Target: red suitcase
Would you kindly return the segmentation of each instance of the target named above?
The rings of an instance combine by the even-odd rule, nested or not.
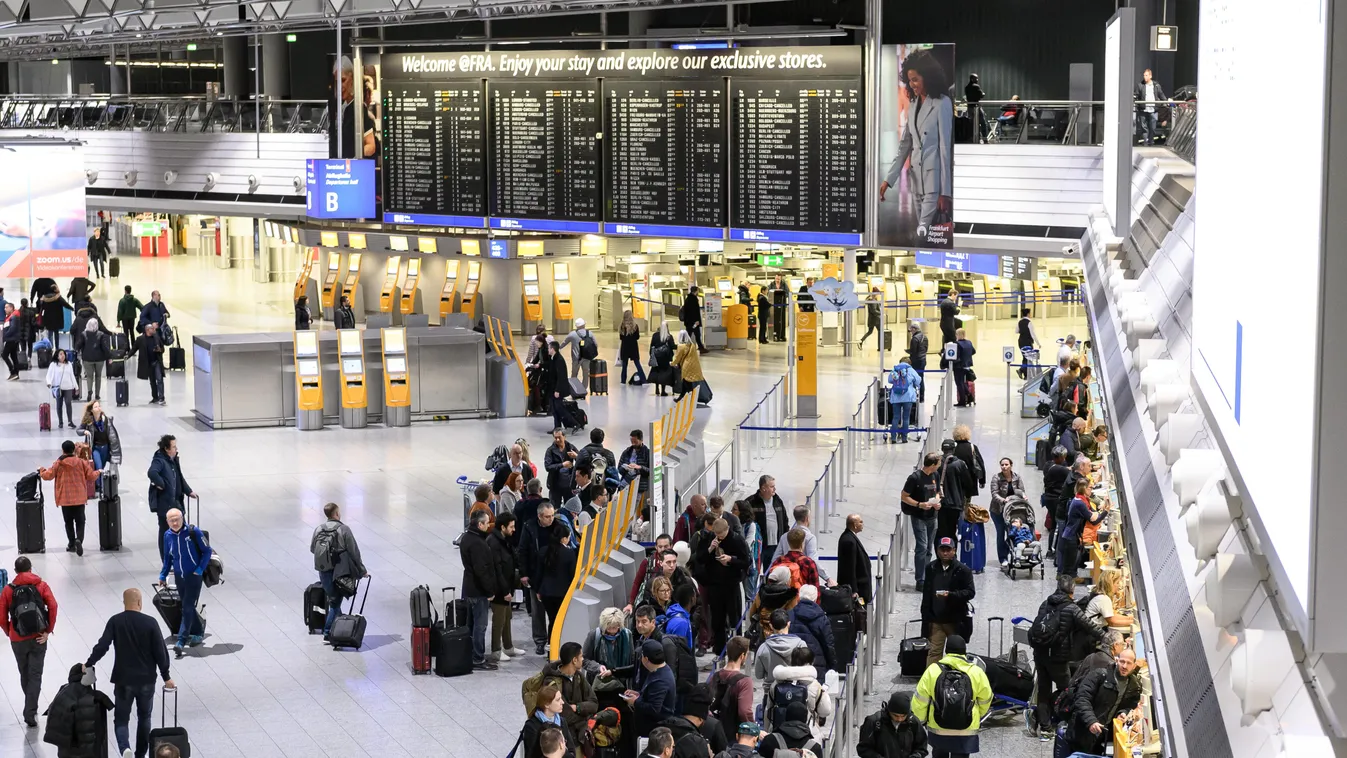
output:
[[[51,404],[45,402],[40,404],[39,409],[39,425],[40,431],[51,431]]]
[[[412,667],[414,674],[430,674],[432,667],[430,632],[430,627],[413,627],[411,639]]]

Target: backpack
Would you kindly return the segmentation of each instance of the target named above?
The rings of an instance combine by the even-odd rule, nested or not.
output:
[[[506,446],[502,445],[496,447],[492,453],[487,459],[485,469],[493,472],[498,469],[509,460],[509,451]]]
[[[973,473],[975,481],[985,481],[985,469],[980,455],[980,451],[977,446],[970,443],[973,451],[972,461],[973,459]]]
[[[10,611],[10,624],[15,633],[20,636],[29,636],[45,632],[48,627],[48,608],[36,585],[19,585],[11,584],[12,595]]]
[[[593,748],[606,748],[619,746],[622,733],[620,711],[614,707],[609,707],[601,710],[587,721],[587,735],[581,739],[591,743]],[[610,725],[603,723],[609,721],[613,723]]]
[[[790,582],[791,587],[798,590],[804,583],[802,576],[802,571],[798,563],[783,556],[783,558],[772,565],[769,570],[784,566],[789,569],[791,577]]]
[[[695,687],[699,680],[699,673],[695,656],[686,639],[678,635],[670,635],[677,653],[677,661],[668,662],[673,669],[676,685],[676,693],[681,697],[685,695]]]
[[[723,681],[716,677],[712,677],[712,682],[721,682],[717,686],[724,688],[716,694],[711,705],[710,711],[718,719],[722,725],[729,725],[737,722],[737,712],[730,703],[730,697],[737,683],[748,677],[742,673],[737,673]],[[725,718],[728,713],[729,719]]]
[[[1067,603],[1054,606],[1046,604],[1040,610],[1028,632],[1028,638],[1030,645],[1036,648],[1046,648],[1059,647],[1066,636],[1065,624],[1062,619],[1062,615],[1067,612]]]
[[[893,400],[907,392],[910,387],[910,381],[908,377],[908,372],[896,367],[891,373],[891,385],[890,398]]]
[[[339,529],[326,530],[320,528],[314,550],[314,557],[324,557],[327,570],[331,570],[335,567],[339,550]]]
[[[796,702],[808,704],[808,684],[795,681],[779,681],[773,686],[770,697],[772,712],[771,725],[775,728],[786,722],[786,711],[788,706]]]
[[[974,719],[974,701],[971,679],[968,674],[945,663],[937,663],[941,671],[935,682],[933,702],[934,708],[934,720],[941,728],[959,730],[972,727]]]
[[[1039,391],[1045,395],[1050,394],[1052,389],[1053,377],[1055,372],[1051,370],[1048,370],[1043,373],[1039,383]]]
[[[579,354],[581,359],[588,360],[597,358],[598,354],[598,349],[597,344],[591,333],[587,331],[581,340],[579,347]]]
[[[521,694],[523,703],[525,708],[526,718],[531,718],[536,708],[536,697],[537,693],[544,685],[544,671],[540,672],[524,680],[521,686]]]

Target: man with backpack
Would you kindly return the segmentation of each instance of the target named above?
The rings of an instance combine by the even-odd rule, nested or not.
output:
[[[751,645],[747,637],[737,636],[726,642],[725,665],[711,675],[708,684],[713,697],[712,712],[727,730],[726,739],[732,738],[735,725],[754,720],[754,696],[752,678],[743,671]]]
[[[754,721],[748,720],[738,724],[734,736],[735,740],[726,750],[717,754],[714,758],[761,758],[761,754],[756,751],[761,731],[760,727]],[[765,338],[765,318],[759,317],[759,323],[763,325],[763,335]],[[758,298],[763,298],[761,291]],[[765,339],[760,340],[765,343]]]
[[[820,738],[826,734],[825,724],[834,714],[833,704],[827,688],[817,676],[813,652],[807,646],[792,650],[788,664],[779,665],[772,671],[764,706],[764,722],[769,729],[779,732],[781,726],[790,721],[803,721],[813,737]],[[789,709],[796,704],[804,705],[805,711],[803,717],[793,716]]]
[[[990,708],[993,694],[986,673],[966,652],[966,644],[963,636],[953,635],[944,640],[943,656],[923,673],[912,701],[912,713],[927,726],[927,739],[935,758],[966,758],[971,754],[979,752],[979,733],[981,720]]]
[[[902,357],[888,376],[889,391],[887,400],[891,408],[890,433],[886,440],[891,444],[898,444],[900,437],[903,444],[909,441],[909,429],[915,427],[916,414],[915,410],[923,377],[910,365],[910,358]]]
[[[799,636],[792,634],[789,613],[781,608],[771,612],[769,622],[764,631],[767,635],[755,654],[754,679],[763,682],[765,695],[770,695],[773,673],[778,666],[790,665],[793,652],[798,648],[808,649],[806,644]]]
[[[574,328],[564,339],[558,348],[563,348],[567,345],[571,345],[571,380],[579,376],[586,392],[588,392],[591,361],[598,357],[598,347],[594,335],[586,327],[586,321],[582,318],[575,318],[574,323]]]
[[[921,611],[922,625],[929,643],[927,666],[938,663],[945,640],[949,638],[958,637],[962,646],[964,627],[971,628],[969,605],[976,593],[973,574],[970,568],[955,559],[955,540],[950,537],[943,537],[938,540],[935,560],[927,566],[922,594]]]
[[[927,758],[927,740],[925,727],[911,713],[911,695],[905,692],[894,692],[879,711],[867,717],[862,724],[857,749],[858,758]]]
[[[795,701],[786,706],[778,723],[771,727],[772,731],[760,740],[758,747],[761,755],[773,758],[784,753],[794,758],[817,757],[823,755],[821,742],[815,737],[811,728],[808,707],[804,702]]]
[[[1091,639],[1090,649],[1103,642],[1105,631],[1089,622],[1082,609],[1074,600],[1075,578],[1069,575],[1058,575],[1056,591],[1042,603],[1028,632],[1029,643],[1033,649],[1037,679],[1037,706],[1033,715],[1040,733],[1050,732],[1052,711],[1058,692],[1066,688],[1075,660],[1075,651],[1082,646],[1082,642],[1087,636]]]
[[[1092,671],[1072,686],[1063,696],[1069,701],[1059,715],[1065,718],[1065,727],[1057,734],[1054,755],[1070,755],[1074,752],[1100,754],[1109,742],[1113,721],[1117,715],[1137,708],[1141,694],[1140,676],[1136,676],[1137,666],[1135,651],[1125,648],[1116,656],[1114,666]]]
[[[795,527],[786,533],[785,546],[790,548],[772,563],[769,570],[779,567],[787,567],[791,572],[791,585],[797,589],[805,585],[812,585],[817,588],[822,586],[818,564],[805,553],[805,549],[807,532],[803,528]]]
[[[30,558],[20,555],[14,562],[15,578],[0,591],[0,627],[9,637],[18,669],[21,690],[24,694],[23,719],[29,728],[37,727],[36,718],[48,638],[54,630],[58,605],[47,583],[33,572]]]
[[[713,701],[709,690],[705,684],[697,684],[683,699],[679,715],[666,718],[659,724],[670,729],[675,741],[674,758],[705,758],[728,748],[728,741],[724,734],[722,724],[709,712]]]
[[[350,560],[356,577],[365,577],[369,575],[363,563],[358,545],[351,529],[341,521],[340,507],[335,503],[327,503],[323,509],[326,521],[315,529],[311,539],[311,552],[314,557],[314,565],[327,598],[328,606],[323,635],[326,640],[334,621],[341,612],[342,595],[337,591],[334,578],[338,560],[344,553]]]

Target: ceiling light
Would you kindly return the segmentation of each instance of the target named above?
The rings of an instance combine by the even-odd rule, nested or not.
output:
[[[59,65],[59,60],[57,59],[52,59],[51,62],[52,65]]]
[[[297,35],[292,33],[286,35],[286,41],[289,43],[293,43],[297,41]]]
[[[199,48],[196,43],[187,43],[186,50],[190,52],[195,51]]]

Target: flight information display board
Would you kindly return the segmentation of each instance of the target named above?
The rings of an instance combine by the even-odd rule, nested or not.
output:
[[[388,223],[446,225],[482,228],[486,222],[486,150],[483,93],[480,81],[442,84],[385,82],[383,98],[384,221]]]
[[[863,185],[864,106],[860,47],[819,46],[794,48],[758,48],[384,54],[381,59],[385,107],[384,133],[386,222],[466,225],[467,218],[494,229],[860,246],[865,192]],[[444,93],[460,93],[446,103]]]
[[[859,80],[813,80],[807,88],[791,82],[737,80],[732,81],[733,209],[731,239],[750,241],[858,244],[862,229],[863,127],[864,110]]]
[[[615,234],[662,234],[673,237],[724,239],[727,145],[724,114],[726,106],[724,85],[671,81],[605,81],[607,162],[605,232]]]
[[[600,127],[599,82],[527,82],[489,82],[489,127],[491,143],[491,179],[490,206],[491,228],[573,232],[598,232],[601,217],[600,168],[597,137]]]

